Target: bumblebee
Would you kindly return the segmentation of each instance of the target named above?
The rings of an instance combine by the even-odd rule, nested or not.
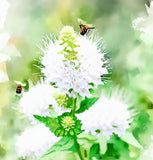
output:
[[[16,85],[17,83],[16,92],[17,94],[21,94],[22,90],[22,86],[26,86],[26,84],[24,84],[19,81],[15,81]]]
[[[88,29],[95,29],[95,27],[90,27],[87,25],[83,25],[80,21],[79,25],[81,30],[80,33],[81,35],[85,35],[87,33]]]
[[[22,85],[20,84],[18,84],[16,89],[16,93],[19,94],[21,93],[22,89]]]

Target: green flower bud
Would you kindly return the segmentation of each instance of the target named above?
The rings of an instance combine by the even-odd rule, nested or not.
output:
[[[59,39],[65,42],[65,41],[69,41],[73,42],[76,41],[76,37],[77,38],[74,30],[73,27],[69,26],[67,26],[63,27],[63,28],[59,34],[60,34]]]
[[[73,128],[74,128],[75,124],[75,122],[71,116],[66,116],[62,118],[62,125],[65,130],[68,131]]]

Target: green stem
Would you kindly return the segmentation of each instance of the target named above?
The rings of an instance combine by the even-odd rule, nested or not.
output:
[[[74,142],[75,145],[79,156],[81,160],[84,160],[81,153],[80,148],[80,146],[78,142],[77,141],[77,137],[75,133],[74,134],[73,138]],[[73,99],[72,108],[72,116],[75,116],[76,102],[77,99],[75,99],[77,98]]]
[[[76,134],[73,138],[75,146],[76,146],[77,151],[80,158],[80,160],[85,160],[83,158],[80,150],[80,146],[78,142],[77,143],[77,138]]]
[[[76,99],[73,99],[72,110],[72,116],[76,115],[75,114],[76,104]]]

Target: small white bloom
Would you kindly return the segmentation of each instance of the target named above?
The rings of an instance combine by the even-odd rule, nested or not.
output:
[[[6,17],[7,11],[10,5],[8,1],[6,0],[0,0],[0,29],[3,28],[5,19]]]
[[[44,84],[39,84],[29,89],[29,91],[24,93],[23,96],[20,101],[20,111],[25,114],[25,116],[29,117],[32,121],[34,119],[33,115],[48,116],[50,111],[49,109],[49,105],[53,105],[53,107],[57,105],[53,97],[54,89],[52,86]]]
[[[67,94],[71,97],[75,97],[79,94],[83,97],[87,96],[88,98],[90,95],[89,89],[93,87],[88,83],[94,83],[95,85],[100,84],[102,84],[101,79],[101,75],[106,74],[107,70],[105,68],[101,68],[104,63],[102,60],[104,55],[102,54],[104,53],[98,53],[100,52],[95,43],[88,39],[79,37],[77,40],[79,40],[75,43],[81,47],[75,47],[75,51],[77,51],[77,60],[68,60],[64,61],[64,54],[59,54],[62,50],[61,46],[59,41],[56,41],[55,44],[51,43],[49,49],[45,51],[44,57],[42,57],[42,63],[44,67],[42,71],[46,77],[46,81],[48,82],[52,82],[56,83],[56,85],[60,90],[61,93]]]
[[[50,128],[45,127],[45,125],[43,124],[39,124],[33,127],[29,128],[27,128],[17,139],[16,145],[16,149],[18,156],[18,157],[22,157],[25,158],[27,156],[37,157],[37,158],[41,156],[53,145],[59,140],[49,129]]]
[[[153,23],[152,19],[153,15],[153,1],[151,1],[150,5],[150,9],[146,4],[146,8],[147,10],[148,16],[144,17],[139,17],[133,21],[133,25],[134,29],[138,30],[145,33],[146,34],[153,37],[153,32],[152,27],[153,29]]]
[[[115,95],[113,95],[110,99],[104,96],[99,99],[95,104],[86,111],[85,112],[78,115],[77,116],[82,122],[82,129],[85,129],[85,132],[90,132],[94,135],[98,133],[95,131],[99,131],[108,138],[113,134],[112,133],[118,134],[119,136],[125,133],[125,130],[130,127],[129,124],[132,120],[131,118],[132,114],[132,112],[128,110],[128,108],[129,106],[121,101],[119,96]]]

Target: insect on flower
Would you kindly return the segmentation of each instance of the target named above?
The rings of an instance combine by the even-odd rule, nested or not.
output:
[[[83,25],[81,21],[80,20],[79,25],[81,30],[80,33],[81,35],[85,35],[87,33],[88,29],[95,29],[95,27],[89,27],[89,25]]]
[[[26,86],[26,84],[24,84],[19,81],[15,81],[16,85],[17,83],[16,93],[19,94],[22,92],[22,86]]]

